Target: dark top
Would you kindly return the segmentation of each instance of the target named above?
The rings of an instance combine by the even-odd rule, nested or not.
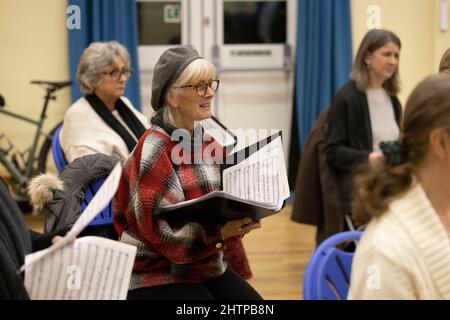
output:
[[[45,248],[51,245],[51,239],[56,235],[63,235],[67,230],[57,232],[43,235],[27,229],[21,212],[15,201],[13,200],[5,183],[0,178],[0,300],[7,299],[27,299],[29,298],[23,283],[23,274],[17,274],[17,271],[24,262],[25,255]]]
[[[351,199],[353,175],[354,171],[359,165],[367,163],[369,154],[373,151],[372,129],[367,97],[364,91],[357,90],[355,81],[350,81],[335,94],[327,116],[328,132],[326,142],[326,155],[327,161],[334,170],[340,189],[340,196],[342,205],[345,212],[351,212]],[[391,96],[392,105],[396,122],[399,124],[401,116],[401,104],[396,96]]]

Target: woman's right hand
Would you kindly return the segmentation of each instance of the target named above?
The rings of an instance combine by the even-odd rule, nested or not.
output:
[[[383,164],[384,160],[384,157],[383,153],[379,152],[371,152],[369,155],[368,161],[371,166],[377,166]]]
[[[261,223],[259,221],[255,221],[248,217],[240,219],[229,221],[223,225],[221,229],[222,235],[222,239],[224,240],[230,237],[237,236],[241,236],[246,234],[253,230],[261,227]]]

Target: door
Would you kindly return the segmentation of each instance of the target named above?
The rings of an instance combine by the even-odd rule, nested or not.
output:
[[[138,2],[140,34],[139,60],[141,71],[141,91],[144,113],[149,117],[153,111],[150,105],[152,70],[160,54],[172,45],[179,44],[192,44],[201,55],[215,64],[221,84],[215,100],[214,113],[220,121],[237,134],[239,143],[237,148],[241,148],[269,135],[274,130],[282,130],[284,150],[286,160],[289,146],[293,99],[294,58],[296,18],[296,0],[213,0],[195,0],[161,1],[146,0]]]

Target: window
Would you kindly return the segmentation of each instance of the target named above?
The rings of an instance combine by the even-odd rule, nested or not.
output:
[[[224,44],[248,44],[271,43],[286,43],[286,30],[287,26],[286,13],[287,1],[224,1]]]
[[[181,44],[181,1],[138,1],[138,14],[139,44],[141,45],[170,45]]]

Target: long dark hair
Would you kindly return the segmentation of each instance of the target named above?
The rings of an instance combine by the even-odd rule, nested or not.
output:
[[[387,43],[391,42],[397,45],[401,50],[401,40],[391,31],[383,29],[371,29],[364,37],[358,49],[356,56],[352,73],[352,79],[355,80],[357,88],[362,91],[365,91],[370,85],[371,80],[369,70],[365,60],[367,55],[382,47]],[[383,87],[390,95],[397,95],[400,89],[400,83],[398,70],[398,66],[392,77],[388,79],[384,82]]]
[[[392,162],[388,161],[374,168],[367,167],[355,177],[355,182],[353,208],[354,218],[357,223],[362,224],[366,223],[373,217],[379,216],[385,212],[390,202],[410,188],[412,184],[415,167],[421,163],[429,148],[429,136],[434,129],[443,128],[450,130],[450,74],[439,74],[430,76],[417,85],[411,94],[407,102],[398,143],[402,148],[403,153],[401,161]]]
[[[439,72],[443,72],[450,73],[450,48],[446,50],[446,51],[443,55],[440,62],[439,68]]]

